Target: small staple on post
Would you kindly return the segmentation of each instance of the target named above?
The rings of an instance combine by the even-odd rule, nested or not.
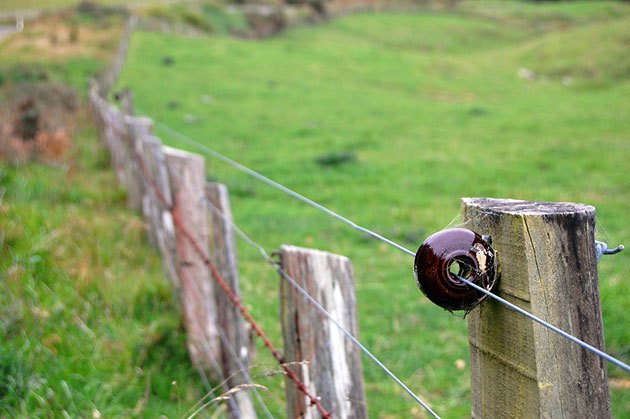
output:
[[[625,249],[625,246],[622,244],[615,248],[609,249],[607,243],[600,241],[595,241],[596,259],[598,263],[603,255],[613,255],[619,253]]]

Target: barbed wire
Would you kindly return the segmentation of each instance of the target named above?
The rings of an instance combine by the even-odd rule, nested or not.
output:
[[[253,383],[245,367],[237,355],[235,350],[223,332],[222,328],[218,328],[219,335],[223,343],[228,349],[239,367],[239,371],[233,373],[228,377],[223,373],[209,345],[209,341],[207,338],[202,341],[203,346],[212,360],[213,368],[218,377],[220,376],[223,380],[213,389],[210,384],[204,368],[202,367],[197,354],[193,352],[194,363],[199,373],[202,377],[208,393],[198,401],[186,412],[185,417],[191,417],[195,415],[188,416],[188,412],[196,408],[199,404],[203,404],[204,408],[212,405],[217,401],[222,401],[227,400],[233,412],[239,413],[238,417],[244,417],[237,403],[230,397],[233,393],[231,388],[227,384],[232,377],[239,373],[245,377],[247,386],[245,389],[251,389],[257,399],[257,401],[269,419],[273,417],[260,395],[258,389],[259,385]],[[222,386],[224,392],[222,396],[216,396],[214,389]],[[201,329],[201,326],[196,317],[193,318],[197,327]],[[192,282],[197,289],[197,292],[201,293],[199,286],[196,282]],[[208,397],[212,399],[204,404],[204,400]],[[194,414],[198,413],[203,409],[197,409]]]
[[[223,373],[210,346],[208,338],[204,333],[201,343],[202,347],[210,361],[211,366],[218,377],[224,378],[219,385],[223,388],[224,394],[229,394],[221,399],[227,401],[232,411],[238,415],[238,417],[243,417],[238,405],[233,398],[229,396],[231,390],[227,384],[228,380]],[[193,352],[193,360],[202,381],[208,392],[206,396],[210,396],[212,400],[202,405],[195,413],[196,414],[202,409],[215,404],[217,398],[211,385],[202,362],[200,361],[199,354]],[[160,201],[167,207],[167,199],[150,175],[142,157],[137,153],[133,153],[138,161],[144,176],[149,182],[151,186],[151,190]],[[254,393],[260,406],[269,417],[273,417],[261,397],[255,384],[249,379],[250,387]],[[235,353],[233,348],[226,340],[221,329],[219,328],[220,337],[223,339],[223,343],[230,350]],[[241,372],[245,377],[249,377],[239,358],[235,356]],[[114,126],[110,128],[123,139],[127,133],[123,130],[116,130]],[[192,316],[192,320],[199,330],[203,330],[197,318]],[[197,292],[200,293],[199,285],[193,281],[193,285],[197,288]]]
[[[208,155],[226,163],[236,169],[243,172],[260,181],[291,196],[360,231],[401,251],[402,252],[415,257],[415,253],[403,246],[365,227],[361,226],[347,218],[303,195],[239,163],[217,151],[177,131],[165,124],[159,121],[155,121],[156,125],[182,141],[194,146],[203,151]],[[525,310],[519,309],[518,312],[524,315],[556,333],[568,339],[572,342],[614,364],[626,371],[630,373],[630,366],[621,361],[566,332]],[[485,293],[506,306],[513,309],[505,300],[490,292],[484,289]]]
[[[205,199],[208,208],[223,219],[233,230],[237,235],[252,247],[258,250],[263,259],[271,265],[280,275],[284,279],[307,301],[313,306],[342,332],[345,336],[377,365],[409,395],[435,418],[441,417],[436,413],[399,378],[363,344],[337,320],[313,297],[293,278],[276,263],[263,246],[252,239],[238,227],[234,221],[230,219],[211,202]]]

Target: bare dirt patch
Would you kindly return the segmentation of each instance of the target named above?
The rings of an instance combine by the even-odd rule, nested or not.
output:
[[[76,115],[79,108],[79,97],[74,89],[58,84],[46,82],[40,83],[25,83],[7,89],[6,99],[0,106],[0,159],[16,163],[23,163],[33,159],[50,163],[61,161],[71,145],[71,141],[76,125]]]

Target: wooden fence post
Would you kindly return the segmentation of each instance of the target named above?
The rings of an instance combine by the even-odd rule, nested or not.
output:
[[[208,212],[210,228],[210,256],[222,276],[235,294],[240,296],[237,267],[236,248],[234,233],[231,222],[232,216],[227,187],[223,184],[209,183],[206,186],[206,198],[210,208]],[[249,340],[243,319],[238,309],[220,287],[215,287],[216,308],[220,330],[222,355],[221,366],[229,388],[233,388],[239,385],[247,383],[247,380],[240,368],[248,369],[249,365]],[[232,417],[252,418],[256,416],[250,393],[246,391],[238,391],[233,396],[239,412],[230,411]]]
[[[116,107],[105,102],[103,111],[104,119],[105,137],[110,153],[110,159],[113,167],[116,173],[119,184],[125,187],[126,185],[124,156],[125,156],[122,137],[123,133],[123,120],[122,115]]]
[[[311,391],[321,397],[321,404],[336,418],[367,418],[367,406],[364,391],[360,350],[333,324],[283,278],[281,282],[281,317],[284,339],[285,357],[287,362],[296,364],[290,367],[303,381]],[[280,250],[281,268],[316,300],[349,332],[358,338],[358,326],[353,268],[350,260],[345,257],[320,251],[283,245]],[[298,391],[292,383],[286,382],[287,417],[294,418],[300,417],[311,418],[317,417],[317,411],[312,408],[302,393]]]
[[[181,293],[181,289],[176,269],[175,234],[172,218],[170,211],[172,204],[172,198],[168,171],[161,141],[157,138],[152,136],[142,136],[139,141],[144,167],[147,173],[141,173],[141,178],[144,183],[143,187],[144,193],[142,206],[148,233],[151,242],[159,248],[163,265],[174,292],[177,297],[178,304]],[[158,197],[158,193],[162,196],[162,200]]]
[[[125,123],[126,143],[127,163],[125,167],[127,180],[126,182],[128,202],[129,207],[135,211],[141,211],[143,208],[142,202],[144,194],[144,184],[140,166],[138,160],[138,156],[142,156],[142,149],[141,142],[142,138],[151,135],[153,123],[151,119],[146,117],[136,117],[127,115],[123,118]]]
[[[497,292],[502,297],[584,341],[604,350],[603,329],[599,296],[594,237],[595,227],[595,209],[588,205],[565,203],[547,203],[479,198],[465,198],[461,204],[465,225],[480,234],[490,234],[499,259],[501,276]],[[606,364],[603,359],[495,301],[488,299],[468,315],[472,383],[472,417],[560,417],[609,418],[611,414]]]
[[[193,362],[218,380],[222,379],[218,371],[212,369],[217,367],[221,352],[214,295],[214,285],[204,259],[198,255],[188,238],[175,228],[176,269],[181,291],[181,302],[187,334],[189,350]],[[208,228],[205,203],[205,163],[202,156],[168,147],[163,147],[168,170],[173,203],[172,209],[173,217],[178,217],[206,255],[208,255]]]

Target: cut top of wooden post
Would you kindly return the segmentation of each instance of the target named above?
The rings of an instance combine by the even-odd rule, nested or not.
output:
[[[595,207],[583,204],[534,202],[502,199],[466,198],[462,200],[463,221],[467,227],[478,233],[491,235],[498,256],[500,277],[496,293],[500,296],[593,346],[604,349],[603,331],[599,295],[595,249]],[[603,359],[493,300],[488,299],[468,315],[474,417],[610,417],[610,402],[608,390],[606,365]]]
[[[545,215],[566,215],[583,213],[592,215],[596,214],[594,206],[578,203],[556,202],[545,202],[505,199],[481,198],[462,198],[463,204],[467,207],[476,207],[484,213],[504,214],[528,216]]]

